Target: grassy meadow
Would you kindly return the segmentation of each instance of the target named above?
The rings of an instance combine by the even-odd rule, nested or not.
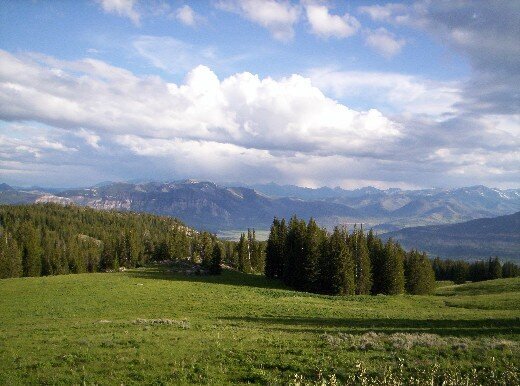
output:
[[[379,384],[494,384],[519,385],[520,331],[520,278],[461,285],[443,282],[432,296],[363,296],[335,297],[296,292],[264,277],[229,271],[214,277],[185,276],[171,272],[166,266],[115,273],[86,274],[0,280],[0,384],[192,384]]]

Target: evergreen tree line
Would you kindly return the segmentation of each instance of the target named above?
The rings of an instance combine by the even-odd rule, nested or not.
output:
[[[405,252],[398,243],[391,240],[384,243],[371,231],[365,234],[362,229],[355,228],[351,234],[346,228],[336,227],[331,234],[318,226],[312,217],[308,223],[293,216],[287,225],[285,219],[274,219],[266,245],[265,276],[272,278],[277,278],[293,288],[310,292],[339,295],[366,294],[398,294],[406,292],[412,294],[426,294],[433,291],[435,284],[435,277],[431,263],[426,254],[415,251]]]
[[[437,256],[432,263],[435,274],[436,280],[449,280],[459,284],[469,281],[475,282],[503,278],[517,277],[520,276],[520,267],[512,262],[501,263],[498,257],[493,257],[486,260],[481,260],[470,262],[461,260],[441,259]]]
[[[216,270],[214,265],[215,247],[219,250],[222,261],[222,251],[227,245],[208,232],[195,232],[177,220],[171,218],[139,213],[124,213],[108,211],[98,211],[90,208],[52,204],[36,204],[17,206],[0,206],[0,278],[26,276],[35,276],[115,270],[121,267],[131,268],[142,266],[151,261],[187,259],[201,263],[208,269]]]

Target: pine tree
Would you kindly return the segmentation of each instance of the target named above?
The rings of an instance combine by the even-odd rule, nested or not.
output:
[[[369,250],[368,251],[367,241],[362,230],[355,230],[350,239],[350,248],[353,254],[355,263],[355,273],[356,287],[355,294],[369,294],[372,287],[372,271]]]
[[[213,247],[211,262],[209,269],[210,274],[217,275],[221,274],[221,270],[222,270],[221,266],[222,262],[222,253],[220,245],[216,242]]]
[[[278,268],[281,264],[281,257],[278,253],[279,233],[279,220],[275,217],[271,226],[270,231],[267,242],[266,249],[265,271],[264,272],[265,276],[269,278],[275,278],[280,268]]]
[[[505,262],[502,267],[502,277],[505,278],[509,278],[516,277],[520,276],[520,267],[512,262]]]
[[[486,279],[490,280],[497,279],[502,277],[502,267],[498,257],[493,257],[495,258],[490,258],[488,262],[488,278]]]
[[[41,238],[39,230],[29,223],[23,223],[19,229],[19,240],[21,240],[23,271],[23,276],[40,276],[42,271],[42,257]]]
[[[10,233],[4,231],[0,236],[0,278],[20,277],[22,274],[22,255],[21,251],[18,246],[16,241]]]
[[[306,230],[302,263],[302,288],[308,291],[315,291],[319,285],[318,283],[319,279],[319,266],[320,258],[324,236],[322,231],[318,226],[312,217],[308,223]]]
[[[430,261],[424,253],[420,253],[413,249],[411,252],[407,253],[405,261],[405,267],[406,289],[407,293],[419,295],[423,295],[432,293],[435,287],[435,275]]]
[[[242,233],[239,241],[237,244],[237,249],[238,267],[239,271],[247,273],[251,273],[251,263],[249,257],[249,253],[248,244],[245,233]]]
[[[384,247],[384,278],[383,293],[392,295],[397,294],[402,294],[404,291],[405,282],[404,271],[404,259],[403,252],[400,247],[391,240],[388,240]]]
[[[303,262],[305,250],[305,243],[306,225],[304,221],[299,219],[294,215],[289,222],[286,244],[286,251],[287,257],[286,264],[284,267],[283,279],[286,284],[297,289],[303,289],[304,279],[303,266]]]
[[[369,255],[371,263],[372,273],[372,284],[371,293],[374,294],[384,293],[385,274],[384,267],[384,247],[381,241],[381,239],[375,236],[372,229],[368,232],[367,241],[367,246],[369,251]]]
[[[347,246],[345,237],[347,232],[336,227],[327,242],[326,254],[327,264],[324,268],[321,274],[321,286],[325,293],[344,295],[350,295],[355,293],[355,265],[350,251]]]

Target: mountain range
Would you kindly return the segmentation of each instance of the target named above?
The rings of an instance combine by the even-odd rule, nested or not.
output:
[[[493,256],[498,256],[505,259],[520,261],[520,211],[514,214],[489,218],[483,218],[461,223],[407,228],[398,231],[382,234],[383,239],[391,238],[401,243],[406,250],[413,248],[428,252],[432,256],[439,256],[447,258],[465,258],[469,259],[486,258]]]
[[[249,186],[227,186],[205,181],[184,180],[172,182],[145,182],[127,183],[105,182],[89,188],[54,190],[36,187],[27,189],[12,187],[6,184],[0,184],[0,203],[14,204],[18,203],[47,202],[72,203],[100,209],[126,210],[140,212],[147,212],[176,217],[193,227],[217,232],[227,230],[242,230],[249,227],[264,230],[268,229],[274,216],[289,218],[294,214],[301,218],[314,217],[320,225],[330,229],[336,225],[351,225],[363,223],[365,227],[372,227],[380,233],[399,230],[406,227],[456,223],[481,218],[510,214],[520,210],[520,189],[501,190],[480,186],[451,189],[434,189],[414,190],[390,189],[382,190],[372,187],[350,190],[326,187],[313,189],[289,185],[270,184]]]

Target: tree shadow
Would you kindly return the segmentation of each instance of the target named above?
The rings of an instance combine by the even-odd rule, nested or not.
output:
[[[247,316],[245,317],[226,317],[221,319],[237,323],[263,325],[267,329],[283,332],[307,332],[322,333],[333,331],[355,334],[362,334],[368,332],[389,333],[428,333],[446,336],[465,336],[470,337],[504,335],[520,335],[520,318],[494,319],[476,319],[472,320],[462,319],[427,319],[387,318],[383,319],[367,318],[334,318],[312,317],[257,317]]]
[[[146,279],[168,280],[201,283],[224,284],[224,285],[243,286],[270,289],[280,289],[289,290],[290,288],[286,286],[281,282],[277,280],[267,278],[262,275],[248,274],[229,269],[223,269],[221,275],[195,274],[184,274],[176,271],[169,266],[154,266],[143,269],[138,269],[130,270],[126,272],[129,276],[137,278]]]

